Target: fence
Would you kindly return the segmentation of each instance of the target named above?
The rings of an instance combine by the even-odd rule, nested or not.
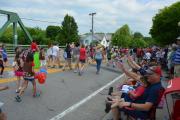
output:
[[[5,44],[6,48],[5,46],[8,56],[9,57],[14,57],[15,55],[15,49],[17,46],[13,45],[15,44]],[[38,45],[39,48],[43,48],[42,47],[46,49],[47,50],[48,49],[48,45]],[[18,45],[18,48],[19,47],[23,48],[27,48],[31,46],[29,45]],[[59,48],[65,48],[65,46],[59,46]]]

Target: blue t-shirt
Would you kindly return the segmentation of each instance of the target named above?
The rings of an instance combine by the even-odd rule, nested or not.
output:
[[[146,88],[144,94],[136,100],[135,99],[135,103],[144,103],[149,102],[154,104],[155,105],[156,104],[159,97],[159,93],[162,88],[161,82],[160,82],[153,84]]]
[[[3,49],[2,54],[3,59],[6,58],[7,58],[7,53],[5,49]]]
[[[100,51],[96,51],[95,55],[95,59],[99,59],[97,60],[102,59],[102,52]]]

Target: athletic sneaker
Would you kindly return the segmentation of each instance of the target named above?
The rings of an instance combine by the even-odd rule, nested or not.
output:
[[[81,70],[80,72],[79,70],[79,76],[83,75],[82,74]]]
[[[35,97],[39,97],[40,95],[40,93],[35,92],[37,93],[32,96]]]
[[[15,92],[18,93],[21,91],[18,89],[17,88]]]
[[[22,101],[19,95],[18,95],[15,97],[16,101],[17,102],[21,102]]]

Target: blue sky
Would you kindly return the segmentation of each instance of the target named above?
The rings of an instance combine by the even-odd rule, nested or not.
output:
[[[95,12],[97,13],[94,18],[94,32],[102,32],[106,33],[110,32],[114,32],[120,27],[125,24],[128,24],[133,33],[137,31],[141,33],[146,36],[149,36],[149,30],[152,25],[152,18],[158,11],[158,10],[170,5],[180,0],[0,0],[0,9],[10,11],[17,12],[20,17],[27,18],[42,20],[46,21],[59,22],[54,24],[53,24],[34,21],[22,20],[25,26],[32,27],[39,27],[45,29],[49,25],[60,25],[62,24],[57,24],[62,22],[65,15],[68,14],[74,17],[78,25],[78,29],[80,34],[86,33],[90,31],[91,27],[91,18],[89,15],[90,12]],[[5,17],[0,15],[0,28],[5,21]]]

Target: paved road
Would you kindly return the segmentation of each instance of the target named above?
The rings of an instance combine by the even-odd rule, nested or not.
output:
[[[52,118],[65,110],[76,103],[77,103],[92,93],[108,83],[121,74],[119,73],[110,71],[106,69],[102,69],[101,74],[96,76],[94,66],[88,66],[83,76],[79,76],[71,71],[60,72],[49,74],[45,85],[38,85],[38,89],[42,91],[42,95],[37,98],[32,98],[32,87],[30,84],[24,95],[21,103],[14,102],[15,92],[15,82],[4,83],[10,85],[10,90],[4,91],[0,93],[0,100],[5,103],[3,110],[8,114],[8,120],[48,120]],[[66,120],[98,120],[102,119],[105,114],[104,111],[104,102],[105,94],[107,94],[107,89],[106,89],[78,108],[61,119]]]

